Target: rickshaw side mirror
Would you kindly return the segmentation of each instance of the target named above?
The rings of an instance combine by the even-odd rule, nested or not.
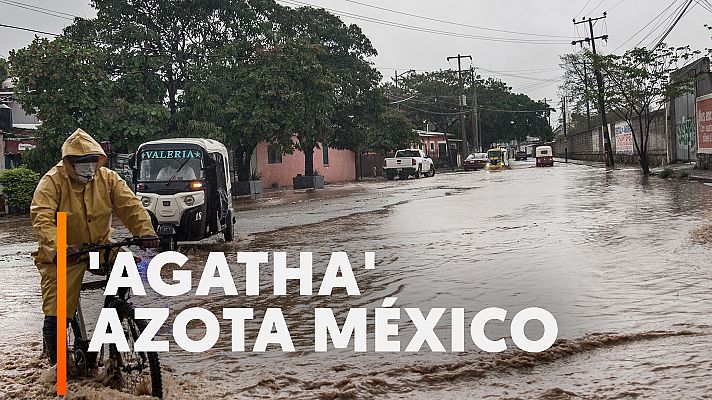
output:
[[[136,153],[134,153],[129,156],[128,164],[130,169],[134,171],[137,169],[136,160]]]
[[[132,153],[129,157],[128,164],[130,171],[131,169],[132,183],[134,184],[137,182],[138,178],[138,169],[136,163],[136,153]]]

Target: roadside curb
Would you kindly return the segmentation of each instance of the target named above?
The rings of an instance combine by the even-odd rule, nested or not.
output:
[[[712,183],[712,174],[708,173],[699,173],[691,172],[688,177],[689,181],[694,181],[706,183]]]

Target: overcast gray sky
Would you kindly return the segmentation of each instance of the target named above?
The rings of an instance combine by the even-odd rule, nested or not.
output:
[[[608,10],[608,18],[595,26],[596,35],[610,34],[609,44],[600,43],[601,52],[622,52],[637,44],[648,45],[661,36],[687,0],[499,0],[439,0],[435,1],[413,0],[280,0],[285,5],[309,4],[326,8],[340,15],[348,23],[357,23],[372,41],[380,54],[374,61],[378,69],[387,77],[393,76],[395,70],[402,72],[409,69],[432,70],[457,68],[456,61],[448,62],[446,57],[461,54],[472,55],[481,75],[498,77],[511,85],[515,91],[525,93],[536,99],[555,98],[561,72],[558,68],[560,54],[578,50],[568,42],[584,37],[588,32],[582,24],[576,30],[571,22],[574,17],[597,17]],[[51,32],[58,32],[72,20],[28,10],[15,5],[31,5],[68,14],[91,17],[94,13],[87,0],[0,0],[0,24],[14,25]],[[712,24],[712,2],[696,0],[666,40],[671,45],[690,45],[697,50],[712,47],[711,32],[704,27],[705,22]],[[0,27],[0,56],[7,57],[9,50],[27,45],[35,34]],[[465,61],[463,67],[469,68],[471,62]]]

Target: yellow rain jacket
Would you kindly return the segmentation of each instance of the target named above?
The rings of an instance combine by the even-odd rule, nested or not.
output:
[[[67,211],[67,244],[79,246],[89,243],[103,244],[109,242],[112,212],[117,215],[134,236],[151,236],[155,235],[148,213],[123,179],[116,172],[104,167],[107,157],[100,145],[89,134],[78,128],[65,142],[62,147],[62,160],[43,176],[35,190],[30,209],[30,218],[38,240],[39,249],[33,255],[40,274],[44,314],[48,316],[56,316],[57,287],[56,276],[56,212]],[[77,261],[67,266],[67,315],[72,316],[78,303],[81,286],[87,261]],[[67,160],[67,156],[81,156],[98,154],[100,158],[94,179],[85,184],[79,182],[72,166]]]

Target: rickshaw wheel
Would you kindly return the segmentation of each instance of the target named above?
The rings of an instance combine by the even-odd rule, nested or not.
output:
[[[227,220],[227,224],[223,232],[225,242],[232,242],[234,239],[234,229],[233,216],[233,212],[234,211],[230,210],[226,218]]]
[[[163,236],[160,240],[160,247],[161,251],[173,251],[177,250],[177,243],[176,239],[172,236]]]

